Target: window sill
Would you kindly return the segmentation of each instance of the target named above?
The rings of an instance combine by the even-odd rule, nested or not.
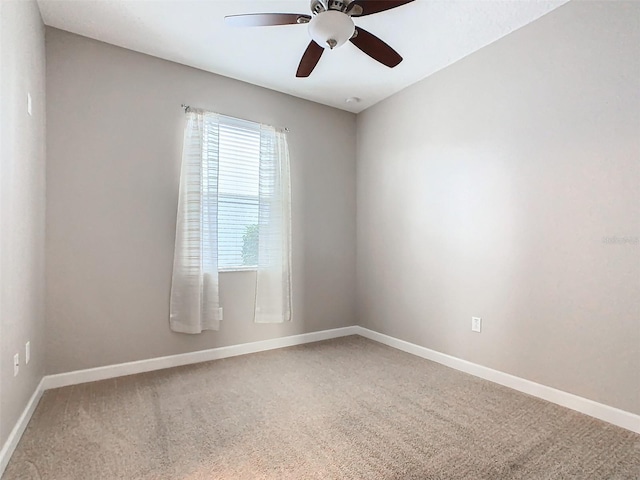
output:
[[[235,267],[223,268],[219,268],[218,272],[221,273],[245,272],[253,272],[257,271],[257,267],[255,266],[249,266],[247,267]]]

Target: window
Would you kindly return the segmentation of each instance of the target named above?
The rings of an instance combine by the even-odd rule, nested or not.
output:
[[[286,133],[273,127],[223,116],[215,113],[188,108],[186,114],[178,203],[170,307],[170,326],[173,331],[194,334],[207,330],[217,330],[223,315],[219,294],[219,270],[256,269],[254,321],[258,323],[279,323],[291,320],[291,213],[289,159]]]
[[[260,125],[252,122],[221,116],[219,127],[219,167],[218,192],[218,270],[233,270],[250,269],[257,267],[258,249],[259,181],[260,141]]]

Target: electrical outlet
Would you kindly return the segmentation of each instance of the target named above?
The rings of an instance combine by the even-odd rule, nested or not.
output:
[[[27,341],[25,345],[25,365],[29,363],[30,359],[30,341]]]
[[[18,375],[19,369],[19,353],[16,353],[14,356],[14,377]]]
[[[480,333],[481,331],[481,327],[482,319],[479,317],[472,317],[471,328],[472,331]]]

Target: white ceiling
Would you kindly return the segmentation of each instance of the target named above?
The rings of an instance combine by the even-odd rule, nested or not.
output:
[[[371,59],[349,43],[335,50],[326,52],[309,78],[296,78],[295,73],[300,59],[310,40],[305,25],[241,28],[226,26],[223,21],[225,15],[264,12],[309,13],[309,0],[38,0],[45,24],[112,44],[353,112],[359,112],[406,87],[428,76],[538,18],[569,0],[421,0],[381,13],[355,19],[355,23],[386,41],[405,58],[395,69],[390,69]],[[356,104],[344,102],[348,97],[359,97],[362,101]]]

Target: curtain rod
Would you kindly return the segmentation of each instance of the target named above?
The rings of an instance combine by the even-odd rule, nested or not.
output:
[[[182,109],[184,109],[185,113],[190,111],[191,109],[191,105],[181,104]],[[254,123],[259,123],[252,120],[249,120],[237,117],[233,117],[231,118],[236,118],[240,120],[253,122]],[[290,132],[290,130],[287,126],[282,129],[286,132]]]

